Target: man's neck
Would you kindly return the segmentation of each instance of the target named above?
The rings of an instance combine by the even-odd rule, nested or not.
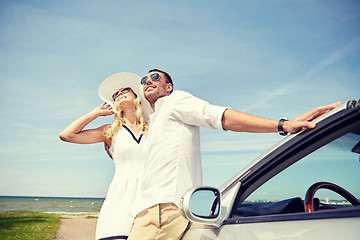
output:
[[[159,99],[168,95],[163,95],[165,96],[161,96],[151,100],[149,100],[147,101],[151,104],[150,105],[154,112],[155,112],[155,104],[158,100]]]

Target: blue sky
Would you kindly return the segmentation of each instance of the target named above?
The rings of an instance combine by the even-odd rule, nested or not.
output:
[[[114,73],[125,71],[143,75],[150,69],[159,68],[169,72],[173,78],[176,89],[185,90],[212,103],[270,118],[294,117],[319,105],[360,98],[360,2],[353,0],[322,0],[216,1],[131,1],[109,0],[103,1],[67,0],[39,1],[0,0],[0,60],[1,98],[0,195],[104,197],[113,174],[113,164],[105,153],[101,144],[89,145],[78,145],[61,142],[58,137],[59,132],[71,122],[102,103],[97,94],[98,87],[103,80]],[[219,186],[257,156],[282,138],[276,134],[223,133],[218,131],[202,129],[201,136],[204,184]],[[95,127],[112,121],[111,116],[93,121],[88,127]]]

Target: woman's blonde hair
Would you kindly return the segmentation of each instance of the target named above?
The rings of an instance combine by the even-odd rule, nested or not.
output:
[[[114,117],[113,123],[105,129],[104,134],[104,136],[108,139],[112,139],[116,132],[120,130],[124,124],[124,122],[123,111],[120,109],[119,102],[113,101],[113,105]],[[136,95],[133,91],[131,91],[136,97],[135,102],[134,100],[135,111],[134,113],[138,122],[140,122],[141,132],[141,133],[145,134],[148,132],[149,126],[149,122],[144,120],[144,118],[142,112],[141,101],[140,97]]]

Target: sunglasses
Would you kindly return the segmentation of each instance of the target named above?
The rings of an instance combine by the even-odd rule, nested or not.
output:
[[[112,95],[113,100],[115,101],[118,96],[119,98],[119,96],[127,93],[131,91],[131,88],[127,87],[128,88],[125,88],[116,92]]]
[[[160,75],[158,73],[154,73],[149,76],[147,76],[143,77],[141,80],[141,84],[143,85],[147,82],[148,78],[149,77],[151,77],[149,78],[153,81],[158,81],[160,79]]]

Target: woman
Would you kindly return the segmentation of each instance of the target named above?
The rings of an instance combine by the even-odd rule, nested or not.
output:
[[[148,127],[148,123],[146,120],[152,111],[151,107],[143,96],[142,89],[140,85],[140,77],[131,73],[119,73],[111,76],[102,83],[99,89],[99,96],[105,103],[76,120],[63,130],[59,136],[63,141],[82,144],[98,143],[103,142],[109,147],[109,152],[114,160],[115,168],[115,174],[112,182],[110,186],[105,200],[100,211],[96,229],[96,239],[126,239],[132,225],[133,217],[128,212],[136,196],[139,192],[138,182],[141,176],[144,158],[143,147]],[[104,125],[94,129],[83,130],[85,126],[100,116],[106,116],[114,114],[114,120],[112,124]]]

